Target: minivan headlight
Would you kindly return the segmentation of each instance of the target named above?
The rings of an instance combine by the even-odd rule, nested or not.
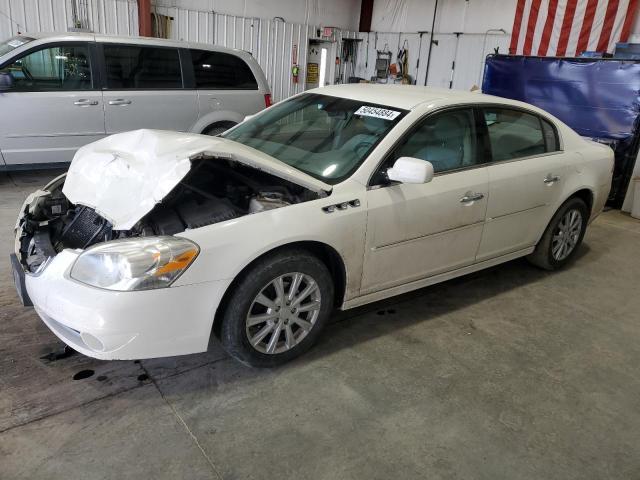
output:
[[[186,270],[199,253],[199,247],[193,242],[184,238],[168,236],[161,236],[109,241],[92,247],[80,254],[71,268],[70,275],[73,279],[91,286],[117,291],[127,291],[153,289],[167,287],[182,273]]]

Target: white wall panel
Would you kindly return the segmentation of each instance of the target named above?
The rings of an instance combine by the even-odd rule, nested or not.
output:
[[[508,51],[510,36],[502,34],[491,34],[487,35],[465,34],[460,37],[460,42],[456,62],[455,74],[453,81],[453,88],[459,89],[468,90],[474,85],[481,86],[484,67],[484,62],[487,55],[494,52],[494,48],[499,47],[499,52],[504,53]]]
[[[0,36],[5,37],[14,35],[18,32],[41,31],[66,31],[68,25],[67,18],[71,18],[67,15],[67,1],[55,0],[0,0]]]
[[[510,32],[515,11],[515,2],[503,0],[440,0],[436,17],[434,39],[438,42],[432,46],[427,85],[437,87],[467,89],[481,83],[482,65],[487,54],[499,46],[502,53],[507,52],[509,33],[487,32],[491,29],[503,29]],[[376,49],[380,50],[385,41],[391,46],[391,39],[396,38],[393,49],[393,61],[397,61],[397,40],[408,40],[409,73],[416,84],[424,85],[430,47],[430,40],[435,0],[375,0],[371,27],[379,32],[369,34],[369,48],[366,43],[367,34],[359,34],[366,40],[360,46],[357,75],[368,79],[373,75],[376,55]],[[377,36],[377,45],[371,40]]]
[[[440,88],[449,88],[449,83],[452,77],[452,63],[454,62],[456,53],[456,47],[459,40],[455,35],[449,34],[436,34],[433,39],[439,43],[433,45],[433,50],[431,56],[427,81],[427,85]],[[428,38],[426,43],[428,44]]]
[[[435,26],[436,32],[441,33],[466,32],[482,33],[491,28],[504,28],[510,30],[512,25],[515,12],[516,0],[439,0]],[[435,0],[375,0],[374,4],[371,27],[374,31],[395,32],[415,32],[431,30]]]
[[[359,46],[356,76],[369,80],[375,73],[376,50],[382,50],[386,44],[393,54],[392,61],[397,62],[398,45],[402,46],[407,39],[409,66],[408,73],[417,85],[424,85],[425,75],[429,64],[428,86],[448,88],[451,80],[453,88],[468,90],[474,85],[481,85],[481,75],[485,57],[498,46],[500,52],[506,52],[509,42],[509,35],[501,34],[462,34],[458,37],[452,33],[436,33],[433,39],[438,43],[433,45],[430,64],[428,61],[430,33],[407,33],[358,33],[363,40]],[[451,71],[455,59],[455,68]],[[422,36],[422,44],[419,43]]]
[[[91,20],[92,24],[89,26],[93,31],[101,33],[133,36],[138,35],[138,17],[137,2],[133,0],[93,0],[90,2]]]
[[[487,34],[487,30],[501,28],[510,33],[512,26],[516,2],[508,0],[439,0],[436,18],[434,39],[439,43],[432,46],[427,85],[448,88],[452,81],[453,88],[468,89],[480,82],[481,66],[487,53],[491,53],[495,47],[499,46],[501,52],[506,52],[510,34]],[[418,85],[424,84],[430,45],[430,31],[432,27],[435,0],[376,0],[373,13],[372,28],[380,32],[392,32],[394,33],[377,34],[379,38],[388,38],[394,34],[409,39],[409,73]],[[369,55],[369,69],[363,68],[360,61],[358,71],[361,77],[369,78],[373,72],[372,64],[375,60],[375,50],[370,46],[368,52],[362,52],[362,56]],[[422,32],[422,44],[420,48],[420,36],[418,32]],[[418,55],[420,59],[419,66],[415,68]],[[396,51],[392,60],[396,61]]]
[[[358,28],[360,8],[360,0],[155,0],[156,5],[163,7],[176,7],[192,11],[214,12],[231,16],[251,18],[273,19],[277,16],[282,17],[287,23],[300,24],[316,24],[354,30]]]
[[[0,38],[4,38],[14,35],[18,32],[66,32],[73,24],[71,0],[0,0]],[[87,0],[88,14],[86,27],[93,31],[101,33],[124,35],[138,35],[137,4],[135,0]]]

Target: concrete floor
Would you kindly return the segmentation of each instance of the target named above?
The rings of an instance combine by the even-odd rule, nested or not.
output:
[[[53,362],[39,358],[60,345],[32,311],[17,304],[6,256],[0,263],[0,479],[78,478],[351,479],[427,478],[432,479],[639,479],[640,467],[640,222],[613,210],[600,217],[589,230],[575,265],[550,275],[519,261],[335,316],[318,346],[300,360],[275,370],[247,369],[229,358],[217,347],[206,354],[138,362],[103,362],[77,355]],[[7,256],[12,247],[12,226],[19,206],[26,194],[43,184],[53,173],[0,175],[0,253]],[[96,373],[88,379],[72,380],[75,373],[89,368]]]

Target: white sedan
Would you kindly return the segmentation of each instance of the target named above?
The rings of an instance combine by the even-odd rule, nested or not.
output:
[[[79,149],[67,173],[28,197],[19,215],[13,264],[18,291],[59,338],[83,354],[102,359],[135,359],[205,352],[213,333],[232,356],[252,366],[273,366],[296,357],[314,345],[334,308],[349,309],[525,256],[541,268],[556,269],[572,260],[589,224],[603,209],[611,183],[614,153],[607,147],[582,138],[559,120],[532,105],[479,94],[408,86],[344,85],[308,91],[265,110],[218,137],[144,130],[115,135]]]

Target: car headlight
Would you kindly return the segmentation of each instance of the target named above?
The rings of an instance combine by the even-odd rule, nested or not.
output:
[[[199,248],[194,242],[180,237],[162,236],[110,241],[89,248],[79,256],[71,268],[70,277],[78,281],[96,287],[118,291],[146,290],[167,287],[190,265],[199,253]]]

